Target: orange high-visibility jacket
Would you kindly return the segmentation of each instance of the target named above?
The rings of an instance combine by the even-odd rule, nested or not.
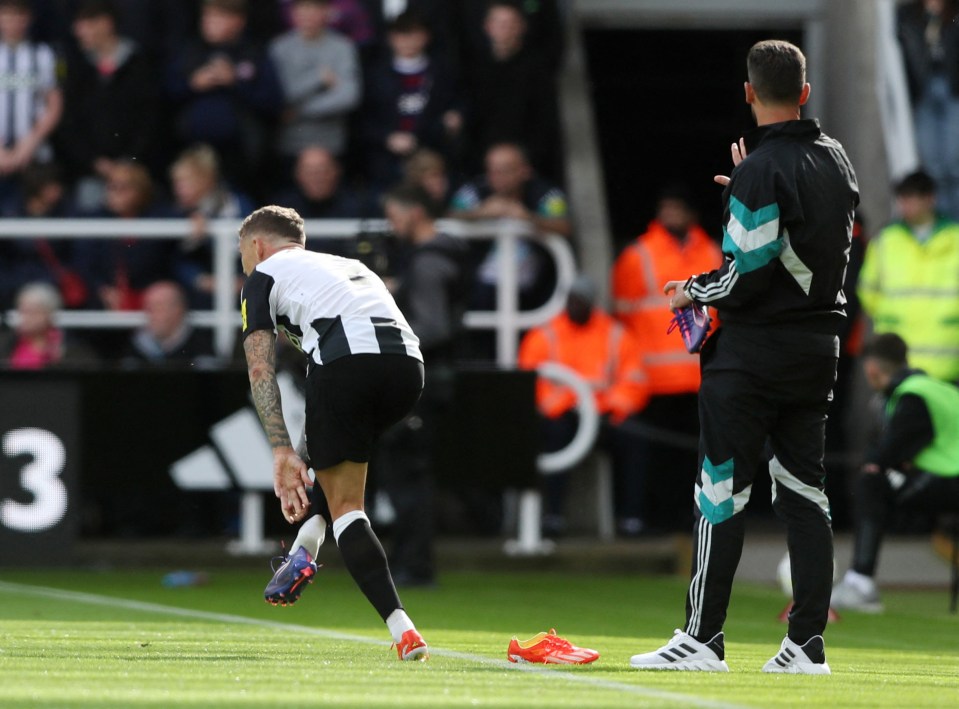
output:
[[[650,391],[653,396],[697,392],[700,384],[699,357],[688,353],[678,332],[667,335],[666,331],[673,314],[668,306],[669,300],[662,288],[668,280],[685,280],[690,276],[717,268],[723,259],[720,247],[698,226],[691,228],[685,241],[681,243],[657,221],[652,221],[645,234],[641,235],[620,254],[613,267],[612,280],[613,312],[638,337],[645,354],[644,364],[650,383]]]
[[[642,351],[636,338],[623,326],[601,310],[594,309],[589,321],[581,326],[571,321],[564,311],[548,323],[529,331],[522,339],[518,355],[518,365],[524,369],[534,369],[545,361],[566,365],[581,375],[593,387],[597,407],[601,414],[608,414],[616,424],[645,407],[648,400],[647,378],[642,365]],[[547,417],[556,418],[572,408],[576,401],[575,393],[568,388],[540,378],[537,383],[536,395],[538,408]]]

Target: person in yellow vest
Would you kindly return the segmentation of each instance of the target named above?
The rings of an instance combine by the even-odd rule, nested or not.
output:
[[[893,332],[903,338],[909,346],[911,363],[933,377],[947,381],[959,381],[959,223],[936,213],[936,185],[928,174],[918,171],[903,178],[895,187],[896,201],[901,220],[886,227],[868,244],[858,286],[858,291],[863,309],[872,320],[874,331],[878,333]]]
[[[869,386],[887,397],[884,430],[876,445],[868,452],[857,485],[855,543],[852,566],[832,591],[832,607],[880,613],[882,605],[874,578],[886,519],[890,509],[934,511],[959,509],[959,388],[907,365],[907,343],[895,333],[884,333],[876,336],[867,343],[862,353],[864,369]]]
[[[700,385],[700,357],[687,352],[681,337],[666,332],[673,314],[661,285],[669,280],[685,278],[690,274],[710,271],[722,264],[723,256],[719,244],[700,227],[688,193],[682,185],[671,185],[659,193],[656,215],[645,232],[624,248],[616,260],[611,275],[614,316],[631,330],[642,343],[645,367],[650,381],[650,402],[640,417],[645,425],[670,434],[673,441],[686,437],[691,443],[684,448],[661,440],[654,435],[643,441],[643,451],[652,487],[649,492],[653,509],[649,521],[659,527],[685,531],[692,523],[692,506],[687,503],[697,465],[697,446],[699,431],[698,393]]]
[[[614,496],[619,533],[624,536],[638,536],[644,529],[643,515],[645,484],[640,450],[635,437],[623,423],[645,406],[648,400],[647,382],[639,342],[626,328],[595,306],[596,287],[586,276],[579,276],[569,290],[566,309],[544,325],[530,330],[521,341],[518,356],[519,367],[531,370],[546,362],[563,364],[577,372],[594,390],[596,407],[603,418],[599,442],[610,454],[616,491]],[[578,423],[575,394],[568,388],[542,378],[537,382],[536,399],[543,423],[544,445],[545,450],[557,450],[565,446],[575,433]],[[565,517],[567,473],[548,475],[544,482],[545,501],[542,532],[552,537],[565,533]]]

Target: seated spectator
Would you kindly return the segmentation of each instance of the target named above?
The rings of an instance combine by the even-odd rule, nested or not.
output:
[[[27,239],[0,240],[0,311],[12,306],[15,294],[29,282],[46,282],[59,288],[63,306],[77,308],[86,304],[88,293],[87,285],[71,267],[74,253],[74,242],[70,240],[50,240],[39,236]],[[2,215],[14,218],[62,218],[70,215],[61,171],[55,163],[29,165],[21,175],[19,192],[21,197]]]
[[[362,0],[368,9],[373,24],[377,45],[374,52],[367,53],[368,58],[375,60],[381,59],[386,50],[386,36],[389,25],[402,14],[408,12],[414,13],[427,22],[434,41],[434,53],[443,56],[444,61],[453,60],[454,30],[454,6],[459,3],[448,0]]]
[[[330,0],[295,0],[292,10],[293,29],[270,43],[270,53],[278,69],[284,96],[284,114],[279,137],[279,153],[290,162],[307,146],[320,145],[339,157],[345,150],[347,143],[347,121],[349,113],[359,105],[361,94],[361,74],[356,49],[350,40],[328,27]]]
[[[183,216],[190,217],[193,223],[193,229],[190,235],[181,242],[176,267],[178,279],[188,291],[192,308],[207,308],[211,306],[215,283],[213,273],[213,248],[207,228],[207,219],[241,219],[254,208],[250,199],[240,193],[231,190],[221,177],[218,157],[212,147],[201,143],[184,151],[170,167],[170,176],[174,199],[174,211]]]
[[[18,174],[34,160],[47,161],[53,157],[47,139],[60,120],[63,107],[62,93],[57,85],[55,56],[48,45],[29,41],[28,33],[32,15],[30,2],[26,0],[0,0],[0,68],[0,100],[7,110],[0,111],[0,201],[5,201],[15,193]]]
[[[19,291],[16,300],[17,323],[14,332],[0,334],[0,363],[9,369],[34,370],[75,365],[90,365],[97,361],[92,351],[82,343],[69,338],[55,323],[55,316],[61,305],[59,294],[53,285],[41,282],[28,284]]]
[[[833,608],[877,612],[883,609],[874,578],[883,534],[892,511],[959,511],[959,389],[908,366],[906,342],[896,334],[886,333],[875,337],[865,345],[861,356],[869,387],[886,398],[885,423],[879,442],[867,452],[854,497],[856,505],[855,543],[852,565],[832,593]]]
[[[130,339],[127,350],[123,358],[123,365],[130,366],[141,364],[171,366],[209,366],[215,361],[210,333],[205,330],[196,330],[187,322],[188,308],[186,295],[177,283],[170,281],[159,281],[149,286],[143,293],[143,311],[148,319],[146,325],[134,333]]]
[[[527,221],[537,233],[554,233],[569,237],[571,230],[566,198],[562,191],[536,176],[523,149],[515,144],[506,143],[492,146],[486,154],[486,175],[462,186],[453,196],[451,216],[464,219],[486,219],[509,218]],[[529,240],[521,240],[517,246],[521,306],[527,308],[539,305],[547,299],[553,283],[547,270],[548,258]],[[491,310],[495,301],[495,286],[497,282],[497,263],[495,249],[489,249],[477,275],[477,292],[474,305]]]
[[[401,178],[402,162],[418,148],[424,146],[449,154],[457,152],[457,143],[463,128],[463,120],[454,80],[447,63],[426,53],[431,38],[426,22],[414,14],[408,12],[400,15],[390,24],[388,32],[389,56],[376,63],[367,76],[362,114],[364,146],[368,163],[368,175],[379,191]]]
[[[105,184],[119,159],[135,159],[146,164],[151,164],[156,144],[158,100],[159,92],[153,68],[145,54],[130,40],[117,34],[117,11],[111,0],[80,0],[72,29],[80,48],[68,53],[65,64],[64,97],[64,115],[57,137],[57,151],[72,181],[78,181],[76,199],[80,211],[93,211],[103,205]]]
[[[295,209],[304,219],[353,219],[367,216],[367,209],[363,197],[342,183],[342,168],[337,159],[325,148],[318,146],[310,146],[301,151],[295,166],[294,177],[295,186],[276,195],[275,203]],[[306,244],[308,249],[341,255],[346,255],[347,246],[343,240],[308,236]]]
[[[505,142],[518,143],[526,146],[531,161],[541,173],[554,180],[561,178],[557,96],[553,77],[543,58],[526,44],[527,21],[516,3],[505,0],[496,0],[489,5],[483,27],[489,43],[485,53],[465,68],[471,109],[471,144],[476,152],[473,158],[474,164],[490,146]]]
[[[244,32],[247,25],[247,3],[243,0],[204,0],[200,24],[200,38],[189,43],[173,56],[167,72],[167,89],[170,97],[178,106],[176,125],[177,137],[183,144],[208,143],[214,147],[223,160],[223,173],[233,186],[255,195],[262,194],[264,159],[269,148],[269,131],[283,101],[283,94],[274,66],[267,53],[258,45],[245,39]]]
[[[420,148],[411,155],[404,164],[403,177],[406,182],[419,186],[426,191],[432,199],[446,211],[450,208],[452,199],[452,187],[445,160],[441,154],[428,148]]]
[[[533,370],[543,363],[559,363],[576,371],[594,389],[596,406],[603,420],[600,442],[610,453],[614,473],[616,515],[620,532],[626,536],[637,536],[645,527],[643,519],[644,487],[641,447],[634,434],[629,433],[624,423],[644,407],[648,399],[648,387],[639,340],[607,314],[595,306],[596,288],[588,278],[580,275],[569,290],[566,309],[545,325],[532,329],[524,336],[519,349],[518,364],[521,368]],[[537,406],[543,418],[544,443],[547,451],[559,450],[569,443],[578,427],[578,416],[575,410],[576,395],[567,387],[539,378],[536,390]],[[545,476],[544,533],[551,535],[563,534],[566,527],[565,514],[568,473],[564,472]]]
[[[137,310],[141,308],[144,290],[153,282],[172,279],[175,248],[172,242],[160,239],[140,239],[132,236],[128,238],[105,238],[84,240],[76,245],[76,268],[91,286],[93,305],[110,310]],[[106,188],[106,207],[91,216],[125,219],[171,217],[171,211],[155,199],[153,183],[145,167],[135,162],[121,162],[112,169]]]

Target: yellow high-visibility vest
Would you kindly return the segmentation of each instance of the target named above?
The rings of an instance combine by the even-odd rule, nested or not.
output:
[[[864,310],[871,317],[876,333],[893,332],[903,338],[909,347],[909,358],[911,365],[924,370],[931,376],[948,381],[959,380],[959,224],[945,219],[938,222],[932,235],[924,242],[920,242],[904,223],[895,223],[885,228],[868,244],[857,290]]]

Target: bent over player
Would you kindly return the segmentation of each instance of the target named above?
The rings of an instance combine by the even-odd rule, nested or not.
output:
[[[832,534],[823,463],[826,416],[837,369],[840,325],[845,315],[842,289],[858,192],[856,177],[841,145],[821,132],[818,122],[799,118],[811,89],[805,81],[805,56],[791,43],[773,40],[756,43],[748,53],[745,95],[759,126],[733,147],[734,168],[729,178],[717,177],[724,188],[724,262],[718,269],[665,285],[673,309],[695,304],[717,307],[723,326],[705,342],[701,355],[700,422],[700,467],[694,495],[695,513],[692,577],[686,601],[686,625],[663,648],[631,658],[635,668],[725,671],[723,627],[744,539],[743,512],[768,439],[772,455],[768,465],[773,482],[773,508],[786,525],[795,601],[781,650],[763,666],[764,672],[828,674],[822,635],[828,616],[833,568]]]
[[[418,341],[380,278],[358,261],[305,250],[304,220],[292,209],[267,205],[249,215],[239,229],[239,247],[244,272],[248,277],[242,292],[243,341],[254,401],[274,454],[274,488],[285,518],[291,523],[307,518],[310,510],[308,460],[322,492],[313,494],[314,514],[303,524],[294,544],[264,593],[268,602],[292,604],[316,572],[315,557],[325,535],[327,520],[317,509],[325,496],[334,536],[350,575],[389,627],[401,660],[427,660],[429,649],[404,610],[393,582],[384,552],[363,509],[368,463],[375,438],[385,429],[408,414],[423,389],[424,369]],[[275,336],[278,329],[308,357],[304,440],[294,451],[283,416],[275,371]]]

